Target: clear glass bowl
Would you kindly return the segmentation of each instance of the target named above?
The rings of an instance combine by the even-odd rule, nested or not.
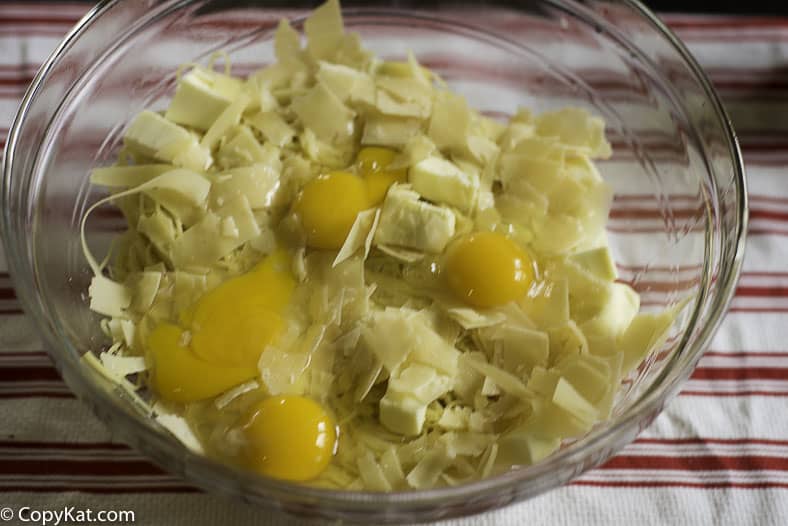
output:
[[[720,321],[733,294],[742,259],[747,217],[746,191],[741,156],[731,124],[709,82],[687,50],[661,22],[638,2],[549,0],[440,2],[369,2],[345,10],[347,28],[360,33],[368,47],[387,58],[402,58],[409,49],[488,115],[505,115],[521,104],[537,111],[570,105],[585,107],[605,118],[615,155],[598,166],[616,193],[608,232],[623,278],[641,292],[646,310],[688,300],[662,349],[655,349],[624,385],[610,420],[538,464],[457,488],[387,494],[317,490],[245,474],[189,452],[93,372],[80,365],[80,354],[106,344],[85,299],[90,272],[81,252],[77,227],[84,209],[101,196],[87,181],[90,168],[114,160],[126,123],[143,108],[163,108],[172,91],[179,64],[204,61],[216,50],[226,50],[238,75],[272,60],[272,35],[280,16],[301,20],[312,4],[238,0],[170,0],[162,2],[130,2],[118,0],[100,3],[69,33],[32,82],[11,130],[5,156],[2,191],[2,233],[14,282],[27,313],[34,318],[66,383],[120,437],[169,470],[201,486],[269,507],[309,516],[367,522],[424,521],[475,513],[529,498],[568,481],[613,455],[648,425],[689,376]],[[117,213],[98,213],[87,229],[93,252],[100,255],[123,225]]]

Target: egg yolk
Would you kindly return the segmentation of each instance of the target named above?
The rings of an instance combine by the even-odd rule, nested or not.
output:
[[[182,318],[191,329],[191,345],[196,355],[210,362],[236,367],[256,367],[261,353],[280,334],[284,324],[282,315],[297,284],[290,269],[290,258],[285,250],[279,250],[270,255],[251,271],[241,276],[229,280],[204,295]]]
[[[161,398],[172,402],[185,403],[213,397],[237,385],[258,376],[257,367],[219,367],[198,357],[189,347],[182,344],[184,330],[178,326],[164,323],[159,325],[153,330],[148,339],[149,358],[153,364],[152,387]]]
[[[249,443],[249,460],[254,469],[260,473],[275,478],[296,481],[303,481],[315,478],[327,467],[335,451],[337,436],[335,423],[321,405],[311,399],[294,395],[268,397],[255,406],[244,431]]]
[[[189,330],[187,335],[181,327],[167,323],[158,325],[148,338],[147,347],[153,366],[153,385],[159,396],[168,400],[182,402],[196,401],[214,396],[258,375],[257,364],[264,349],[278,337],[284,326],[283,315],[297,283],[290,270],[290,259],[286,251],[280,250],[270,255],[250,272],[227,281],[204,295],[191,307],[180,314],[180,323]]]
[[[360,150],[356,162],[357,168],[367,185],[367,194],[371,205],[376,206],[382,202],[390,186],[398,182],[407,182],[408,177],[406,168],[390,170],[386,169],[396,156],[396,152],[390,149],[378,147],[367,147]]]
[[[386,170],[396,155],[394,150],[377,147],[367,147],[360,150],[357,158],[355,168],[358,174],[347,171],[338,171],[319,176],[306,184],[295,201],[294,210],[298,216],[305,231],[307,245],[312,248],[330,250],[337,250],[343,245],[359,212],[379,205],[383,200],[390,186],[395,183],[407,181],[407,169]]]
[[[313,248],[335,250],[342,246],[359,212],[369,208],[366,186],[361,178],[349,172],[332,172],[328,174],[319,176],[306,184],[296,200],[294,208],[306,233],[307,245]]]
[[[445,258],[445,270],[449,287],[460,298],[471,306],[485,308],[501,305],[520,298],[525,295],[534,277],[533,263],[527,253],[504,235],[492,232],[476,232],[463,237],[454,242],[448,247]]]

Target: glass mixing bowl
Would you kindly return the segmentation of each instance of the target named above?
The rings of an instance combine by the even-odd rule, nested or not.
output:
[[[430,520],[474,513],[525,499],[565,483],[611,456],[647,426],[690,374],[719,323],[733,294],[742,260],[748,213],[742,160],[732,127],[709,81],[679,40],[640,3],[627,0],[548,0],[359,2],[345,9],[346,27],[361,34],[366,46],[388,59],[402,59],[408,49],[487,115],[504,116],[522,105],[538,111],[570,105],[587,108],[605,118],[615,155],[597,166],[616,192],[608,232],[622,278],[640,291],[646,311],[686,301],[667,338],[624,383],[611,419],[538,464],[460,487],[388,494],[321,490],[266,479],[237,471],[190,452],[93,371],[81,366],[80,354],[106,345],[95,315],[88,310],[86,292],[91,275],[79,245],[79,220],[85,209],[102,195],[87,182],[91,167],[112,163],[129,120],[143,108],[163,108],[172,93],[179,64],[206,61],[217,49],[226,51],[238,75],[273,60],[272,37],[278,19],[287,15],[299,24],[314,4],[257,0],[180,0],[131,2],[118,0],[100,3],[70,32],[41,69],[26,94],[10,134],[4,162],[2,192],[2,231],[10,272],[27,313],[34,318],[65,381],[117,435],[172,472],[196,484],[272,508],[310,516],[377,523],[410,520]],[[93,253],[101,255],[123,225],[119,215],[98,212],[87,227]]]

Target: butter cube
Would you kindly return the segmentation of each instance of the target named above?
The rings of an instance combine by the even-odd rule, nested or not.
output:
[[[584,333],[592,335],[610,335],[616,338],[628,328],[638,312],[640,304],[640,296],[629,286],[622,283],[611,283],[609,287],[609,294],[601,310],[596,316],[582,324],[580,328]]]
[[[404,185],[394,185],[390,189],[384,201],[379,222],[374,241],[378,244],[398,246],[431,253],[441,253],[454,234],[456,218],[452,212],[446,208],[419,201],[419,194]]]
[[[181,78],[172,101],[164,116],[172,122],[206,131],[239,94],[243,85],[238,79],[203,68],[196,67]]]
[[[467,212],[473,208],[477,199],[479,188],[479,177],[465,172],[449,161],[436,157],[429,157],[413,165],[409,171],[409,180],[414,190],[427,199],[435,202],[456,207],[462,211]]]
[[[210,151],[200,145],[196,137],[187,130],[156,113],[147,110],[142,112],[133,120],[124,137],[124,143],[129,149],[145,156],[153,158],[197,171],[206,170],[212,163]]]
[[[407,367],[396,377],[390,377],[386,395],[397,399],[411,397],[422,403],[428,404],[444,394],[452,387],[452,379],[444,375],[439,375],[434,368],[420,364],[412,364]]]
[[[616,266],[608,247],[597,248],[578,253],[570,256],[569,259],[587,271],[593,274],[600,279],[608,281],[615,281],[618,276]]]
[[[427,404],[422,403],[411,397],[405,397],[399,398],[387,395],[380,400],[379,410],[380,423],[390,431],[404,435],[411,436],[420,434],[426,417]]]

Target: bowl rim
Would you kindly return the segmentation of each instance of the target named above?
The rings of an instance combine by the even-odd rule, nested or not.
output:
[[[590,459],[573,476],[579,475],[618,451],[606,451],[611,441],[620,444],[631,441],[644,414],[658,414],[665,402],[673,397],[694,368],[719,325],[733,297],[743,262],[748,220],[748,202],[744,165],[738,140],[730,119],[710,81],[688,49],[662,21],[638,0],[611,0],[627,7],[639,16],[672,45],[701,86],[726,137],[729,159],[733,166],[736,197],[739,206],[736,212],[735,252],[726,277],[717,295],[718,300],[705,326],[697,328],[698,335],[691,348],[685,350],[687,330],[672,360],[683,359],[681,373],[665,384],[655,380],[618,419],[614,425],[584,437],[581,449],[570,446],[555,453],[543,462],[455,487],[383,493],[379,492],[334,490],[323,489],[269,479],[230,467],[191,451],[170,437],[145,425],[141,417],[122,408],[115,397],[80,375],[71,375],[70,386],[111,429],[134,429],[134,433],[123,439],[172,472],[172,454],[177,453],[182,462],[176,474],[192,483],[215,490],[246,495],[251,488],[256,497],[272,498],[281,502],[266,502],[268,506],[285,507],[297,497],[324,506],[353,507],[356,512],[379,510],[381,506],[402,506],[396,513],[414,513],[436,504],[469,504],[474,496],[505,495],[519,483],[529,480],[538,480],[558,466]],[[87,31],[91,23],[123,0],[103,0],[87,12],[64,37],[40,68],[24,95],[9,132],[4,152],[0,203],[9,202],[11,173],[21,128],[42,85],[73,43]],[[63,343],[55,334],[55,324],[22,277],[26,271],[11,243],[12,223],[8,206],[4,206],[0,224],[11,279],[26,314],[32,316],[40,329],[43,319],[50,325],[43,333],[48,353],[55,359],[56,351]],[[570,4],[578,9],[584,6],[582,0],[540,0],[561,10]],[[703,302],[697,301],[687,328],[694,328]],[[546,482],[530,495],[541,493],[567,481]],[[516,491],[506,504],[520,500]],[[167,4],[188,3],[171,0]],[[476,511],[483,511],[492,507],[488,505]],[[445,517],[459,515],[450,511]],[[80,382],[77,389],[71,383]]]

